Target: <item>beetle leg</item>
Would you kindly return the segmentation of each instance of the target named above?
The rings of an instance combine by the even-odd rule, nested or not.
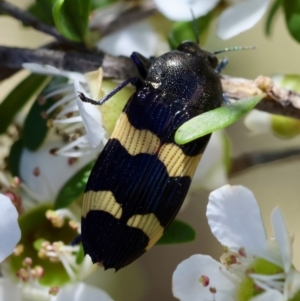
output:
[[[229,62],[227,58],[224,58],[218,65],[215,70],[217,73],[221,73],[221,72],[225,67],[228,63]]]
[[[77,245],[82,241],[82,239],[81,235],[77,235],[79,236],[75,237],[71,243],[72,246]]]
[[[222,93],[222,97],[224,102],[225,102],[226,105],[230,104],[230,103],[225,93]]]
[[[109,93],[103,98],[97,101],[89,98],[85,96],[82,92],[79,92],[78,96],[83,102],[87,102],[96,105],[101,105],[109,99],[127,85],[131,83],[133,86],[138,87],[142,84],[142,81],[138,78],[134,77],[136,78],[130,78],[126,80],[119,85]]]
[[[153,57],[148,58],[150,59],[145,58],[144,56],[137,52],[133,52],[131,55],[131,58],[136,66],[142,78],[145,79],[147,75],[149,67],[155,58]]]

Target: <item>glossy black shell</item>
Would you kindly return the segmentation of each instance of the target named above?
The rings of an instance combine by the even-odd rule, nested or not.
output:
[[[198,45],[192,42],[186,42],[179,45],[178,49],[167,53],[157,58],[148,70],[148,74],[145,80],[146,84],[150,83],[168,97],[167,101],[171,102],[175,101],[180,103],[180,110],[184,110],[190,107],[196,110],[200,114],[205,111],[211,110],[221,105],[222,101],[222,88],[219,75],[214,70],[218,64],[218,60],[213,54],[201,49]]]
[[[140,66],[145,77],[143,81],[137,80],[136,91],[129,99],[123,111],[122,115],[126,120],[123,127],[117,124],[115,130],[94,166],[87,184],[83,203],[82,230],[82,241],[85,253],[90,255],[94,263],[99,262],[106,268],[113,268],[117,270],[127,265],[140,256],[154,244],[160,236],[154,237],[149,237],[142,227],[132,226],[127,222],[133,217],[154,215],[164,232],[174,219],[188,191],[193,176],[188,173],[170,174],[169,168],[177,165],[173,158],[179,154],[180,159],[195,160],[192,167],[194,171],[211,135],[204,136],[184,145],[177,145],[174,140],[175,133],[181,124],[202,113],[219,107],[223,101],[220,77],[215,71],[217,60],[214,55],[199,48],[197,44],[190,42],[185,42],[175,50],[165,54],[151,61],[145,60]],[[125,145],[134,133],[138,136],[145,129],[152,138],[160,142],[153,152],[142,152],[131,154]],[[90,199],[89,194],[98,195],[110,191],[116,200],[110,200],[109,205],[116,205],[122,207],[122,214],[118,215],[111,213],[108,206],[104,209],[90,208],[88,204]],[[160,157],[160,151],[166,147],[176,151],[175,155]],[[135,139],[136,143],[142,144],[146,142],[142,139]],[[133,149],[142,149],[140,145],[131,145]],[[136,57],[138,63],[142,61]]]

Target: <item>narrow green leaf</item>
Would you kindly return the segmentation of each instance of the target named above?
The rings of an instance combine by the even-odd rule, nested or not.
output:
[[[13,176],[19,176],[19,167],[21,156],[23,149],[24,145],[22,139],[18,139],[20,140],[15,141],[10,150],[8,161],[9,169]]]
[[[55,201],[54,207],[55,211],[57,209],[63,208],[68,206],[74,201],[82,194],[83,194],[87,181],[90,174],[91,170],[95,163],[94,160],[80,170],[70,179],[68,181],[61,189]]]
[[[275,15],[279,12],[279,9],[281,5],[282,0],[276,0],[273,4],[270,10],[269,11],[266,23],[265,31],[266,35],[268,35],[269,36],[271,31],[271,27],[273,23]]]
[[[35,0],[35,3],[31,4],[28,9],[28,12],[35,16],[36,17],[43,22],[50,25],[54,25],[54,22],[52,16],[52,0]]]
[[[195,25],[193,21],[187,22],[175,22],[172,27],[168,37],[168,41],[171,48],[171,49],[175,49],[184,41],[188,41],[186,40],[197,42],[197,40],[196,36],[200,34],[200,41],[202,45],[205,38],[206,30],[208,27],[212,19],[212,15],[210,13],[206,15],[199,18],[195,20]],[[196,24],[196,29],[195,27]]]
[[[180,145],[185,144],[203,136],[219,129],[224,128],[233,123],[243,116],[245,114],[255,107],[255,105],[266,95],[262,94],[264,95],[255,96],[248,98],[243,99],[238,101],[207,112],[193,118],[181,125],[175,134],[175,142]]]
[[[285,17],[288,29],[293,38],[299,42],[300,42],[300,32],[299,28],[300,24],[300,0],[282,0],[283,7],[284,9]]]
[[[88,20],[90,9],[90,0],[83,0],[85,1],[77,0],[55,0],[53,7],[53,16],[55,24],[60,33],[70,40],[77,42],[83,42],[88,28]]]
[[[45,81],[47,77],[35,74],[31,74],[18,84],[8,95],[3,101],[0,105],[0,134],[5,132],[7,128],[12,121],[14,117],[29,100]]]
[[[158,241],[155,245],[171,244],[175,244],[191,242],[191,241],[195,240],[196,234],[195,230],[189,225],[186,223],[182,221],[175,219],[164,234]]]
[[[49,130],[47,123],[48,118],[51,118],[55,112],[50,113],[49,115],[45,116],[45,112],[56,102],[59,97],[59,95],[45,99],[45,97],[49,92],[54,90],[58,85],[67,83],[67,79],[63,77],[54,77],[46,86],[33,104],[25,120],[24,124],[23,133],[22,138],[23,136],[24,145],[29,149],[34,151],[40,146],[46,137]]]

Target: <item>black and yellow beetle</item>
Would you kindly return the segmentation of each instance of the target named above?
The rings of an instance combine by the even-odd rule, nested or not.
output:
[[[96,104],[101,104],[130,82],[136,87],[136,91],[129,99],[118,120],[112,135],[98,159],[90,175],[84,195],[82,210],[82,241],[85,254],[89,254],[93,262],[101,264],[106,268],[113,268],[117,270],[131,263],[154,245],[163,234],[177,214],[188,191],[193,175],[210,137],[207,135],[184,145],[177,145],[174,140],[174,135],[179,126],[193,117],[220,106],[223,100],[222,88],[219,76],[215,69],[219,63],[215,55],[203,50],[195,42],[184,42],[178,48],[150,61],[135,52],[131,56],[143,79],[134,78],[127,80],[100,101],[93,101],[82,94],[78,95],[84,101]]]

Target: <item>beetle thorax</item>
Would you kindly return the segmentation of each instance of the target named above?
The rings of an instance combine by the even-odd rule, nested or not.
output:
[[[186,102],[196,101],[208,94],[207,93],[207,88],[212,86],[219,87],[220,79],[214,70],[203,57],[175,50],[168,53],[158,58],[151,66],[146,79],[146,83],[150,83],[153,88],[161,90],[170,100],[174,100]]]

